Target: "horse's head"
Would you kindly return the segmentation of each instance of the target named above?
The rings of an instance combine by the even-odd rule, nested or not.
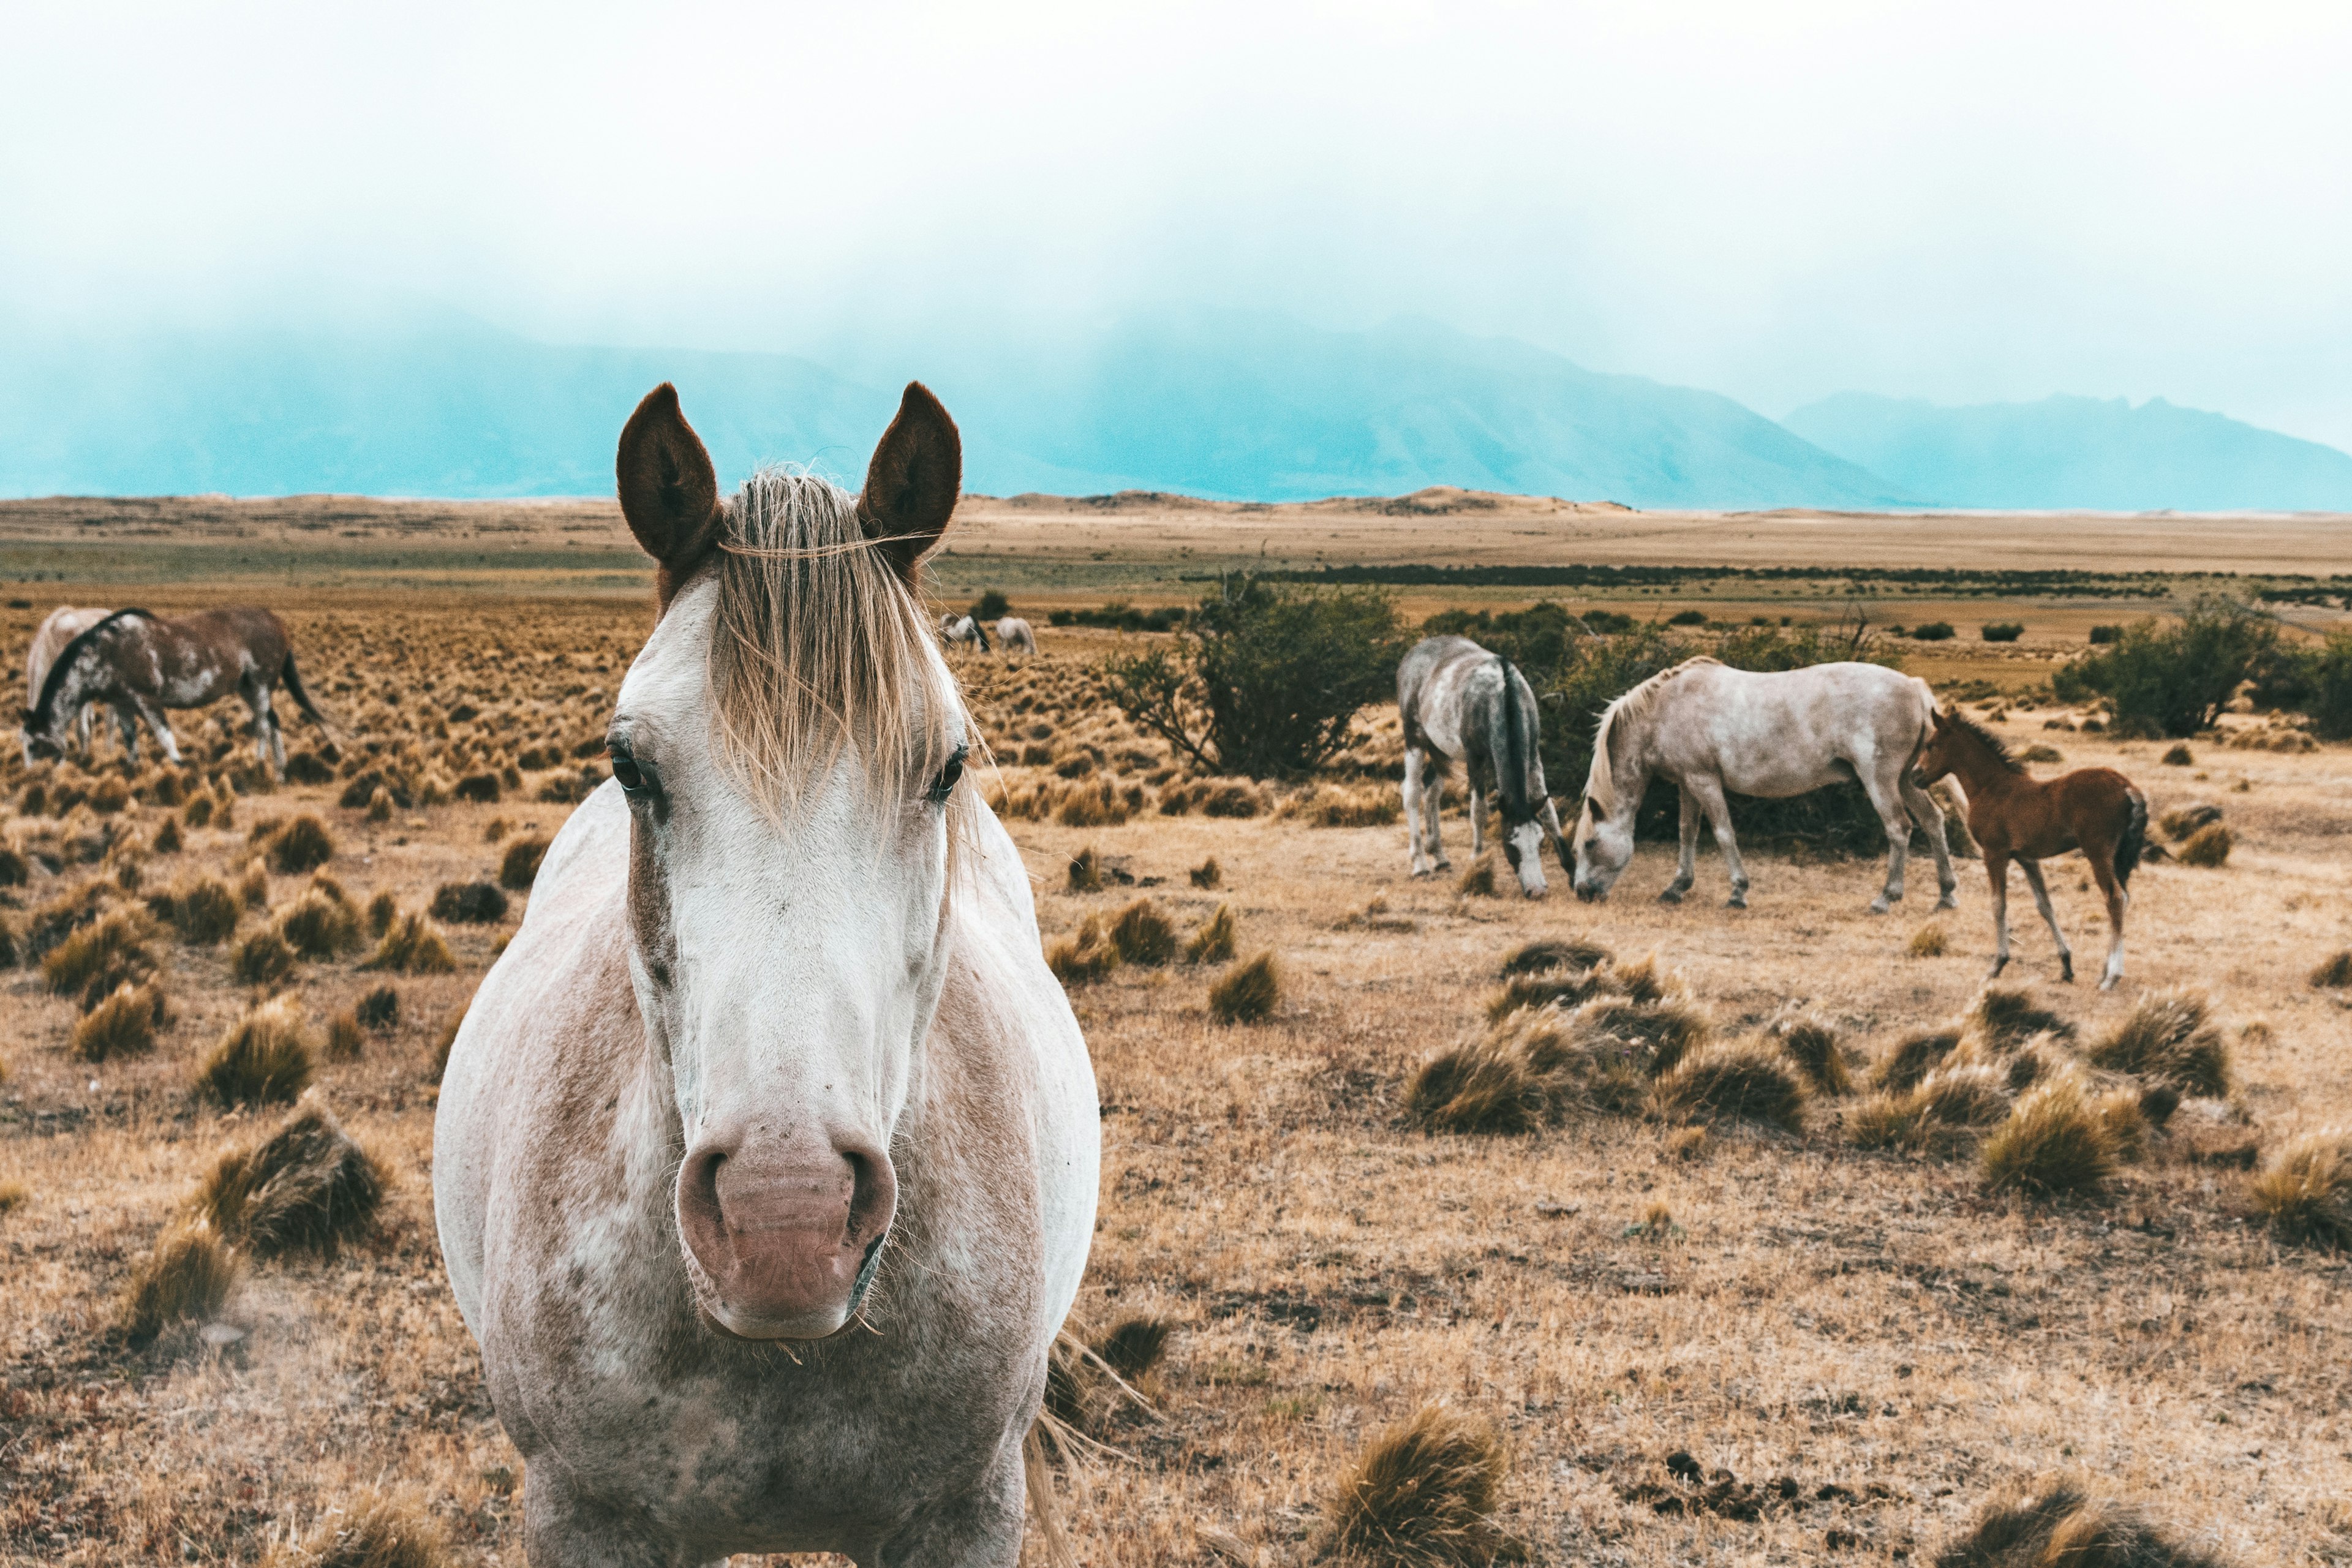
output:
[[[1954,766],[1951,742],[1956,728],[1939,708],[1932,712],[1930,729],[1913,763],[1914,780],[1922,790],[1931,786],[1952,772]]]
[[[20,708],[20,739],[25,764],[29,767],[38,761],[56,759],[63,755],[62,736],[53,732],[56,727],[45,721],[43,714],[32,708]]]
[[[616,468],[624,512],[638,542],[660,564],[661,618],[623,683],[608,734],[614,774],[631,812],[631,970],[642,1015],[669,1079],[684,1135],[675,1205],[686,1270],[702,1310],[725,1330],[746,1338],[818,1338],[852,1318],[874,1273],[896,1212],[892,1142],[943,984],[950,836],[965,750],[966,714],[911,587],[918,563],[948,526],[961,480],[956,427],[928,390],[910,384],[856,500],[817,479],[766,472],[722,505],[709,458],[666,384],[645,399],[622,432]]]
[[[1532,815],[1520,821],[1510,821],[1507,810],[1500,841],[1506,858],[1518,879],[1525,897],[1535,899],[1545,897],[1548,888],[1542,864],[1542,854],[1545,834],[1542,823]]]
[[[1604,901],[1615,881],[1630,863],[1633,850],[1633,814],[1601,811],[1589,793],[1580,805],[1572,837],[1572,861],[1570,866],[1573,889],[1580,901]]]

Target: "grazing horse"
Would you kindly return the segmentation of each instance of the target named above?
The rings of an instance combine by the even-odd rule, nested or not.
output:
[[[984,625],[973,616],[948,613],[941,616],[939,626],[940,638],[950,648],[975,645],[981,652],[992,651]]]
[[[2039,861],[2077,848],[2085,856],[2105,902],[2112,939],[2099,989],[2112,989],[2124,973],[2124,916],[2129,904],[2128,880],[2145,848],[2147,809],[2144,795],[2123,773],[2108,768],[2079,769],[2049,780],[2033,780],[2000,740],[1964,715],[1938,713],[1916,765],[1916,781],[1924,787],[1948,774],[1956,777],[1967,795],[1967,823],[1981,848],[1991,890],[1997,947],[1990,976],[1998,977],[2011,958],[2006,910],[2008,866],[2017,861],[2060,952],[2063,981],[2074,981],[2072,952],[2059,926]]]
[[[620,436],[616,474],[625,519],[658,566],[658,621],[621,685],[606,733],[614,776],[573,813],[549,849],[524,922],[474,997],[451,1051],[437,1111],[433,1176],[442,1253],[499,1418],[528,1462],[523,1542],[533,1565],[707,1565],[738,1552],[841,1552],[869,1565],[1013,1564],[1050,1348],[1079,1289],[1097,1211],[1100,1116],[1087,1050],[1065,994],[1045,964],[1023,858],[962,773],[972,724],[913,591],[918,564],[950,524],[961,474],[957,429],[928,390],[910,384],[855,499],[815,477],[762,471],[722,504],[710,460],[667,384],[645,397]]]
[[[1528,898],[1542,897],[1547,890],[1541,851],[1548,839],[1560,855],[1564,868],[1572,869],[1541,769],[1537,703],[1528,681],[1507,660],[1463,637],[1443,636],[1423,638],[1402,660],[1398,675],[1399,703],[1406,742],[1402,794],[1411,873],[1418,878],[1449,866],[1439,835],[1443,779],[1453,758],[1465,761],[1474,856],[1483,851],[1482,778],[1491,773],[1503,819],[1502,847]]]
[[[1033,626],[1026,619],[1008,616],[998,620],[996,629],[1000,649],[1008,656],[1017,650],[1033,656],[1038,651]]]
[[[73,638],[106,618],[111,613],[105,609],[60,606],[46,616],[31,638],[26,654],[26,706],[36,705],[48,669]],[[114,712],[126,752],[136,752],[136,711],[117,707]],[[75,730],[82,750],[88,754],[91,742],[90,710],[87,705],[75,716]],[[26,759],[28,765],[33,759],[28,750]]]
[[[1883,823],[1890,851],[1886,882],[1870,911],[1883,914],[1902,897],[1912,823],[1925,829],[1936,861],[1942,909],[1957,907],[1942,810],[1909,776],[1909,766],[1930,733],[1937,707],[1927,684],[1883,667],[1857,662],[1831,662],[1778,673],[1746,673],[1704,657],[1687,660],[1634,687],[1604,709],[1575,834],[1575,890],[1587,902],[1604,898],[1633,856],[1635,817],[1649,780],[1656,774],[1675,782],[1680,793],[1680,859],[1676,877],[1659,898],[1678,903],[1694,883],[1697,832],[1702,815],[1711,826],[1730,875],[1730,908],[1745,908],[1748,882],[1734,836],[1726,792],[1779,799],[1858,779]]]
[[[273,692],[281,681],[305,715],[324,729],[332,728],[301,686],[286,629],[277,616],[263,608],[242,606],[163,618],[140,609],[116,610],[73,638],[49,667],[37,699],[21,715],[26,759],[61,755],[72,719],[87,703],[100,702],[142,719],[173,764],[183,761],[164,710],[202,707],[235,693],[251,710],[258,757],[281,780],[286,758],[281,726],[273,710]],[[137,753],[135,731],[126,725],[126,744],[135,763]]]

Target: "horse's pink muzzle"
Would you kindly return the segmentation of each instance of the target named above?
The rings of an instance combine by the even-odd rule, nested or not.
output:
[[[680,1172],[677,1212],[698,1300],[709,1316],[729,1332],[748,1339],[816,1339],[836,1332],[857,1310],[895,1212],[895,1176],[887,1156],[872,1148],[752,1140],[730,1148],[708,1141],[690,1152]]]

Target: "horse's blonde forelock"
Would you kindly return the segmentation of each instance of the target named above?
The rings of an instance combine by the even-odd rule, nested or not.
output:
[[[932,630],[913,593],[863,532],[853,496],[816,475],[775,467],[757,472],[728,504],[718,551],[716,606],[709,658],[720,762],[777,821],[797,815],[806,792],[821,785],[846,750],[855,749],[876,802],[902,798],[910,779],[928,776],[947,762],[961,700],[931,649]]]

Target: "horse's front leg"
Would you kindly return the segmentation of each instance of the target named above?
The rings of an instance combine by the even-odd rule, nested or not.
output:
[[[1021,1560],[1027,1490],[1020,1464],[1000,1462],[964,1493],[943,1496],[870,1554],[857,1553],[855,1560],[913,1568],[1013,1568]],[[1051,1487],[1051,1473],[1042,1462],[1030,1470],[1030,1478],[1042,1487]],[[1060,1509],[1052,1499],[1041,1499],[1040,1514],[1060,1517]]]
[[[696,1568],[701,1555],[646,1528],[637,1510],[620,1509],[579,1495],[551,1461],[530,1463],[523,1500],[523,1543],[530,1568]]]
[[[2059,926],[2039,863],[2031,859],[2021,859],[2020,864],[2032,889],[2039,910],[2049,928],[2058,949],[2062,966],[2061,982],[2072,984],[2074,977],[2071,950]]]
[[[1709,776],[1688,781],[1683,787],[1696,794],[1708,820],[1727,866],[1731,889],[1727,907],[1743,909],[1747,907],[1746,896],[1749,884],[1738,847],[1727,801],[1719,780]]]
[[[1874,770],[1863,775],[1866,792],[1885,832],[1889,848],[1888,873],[1881,895],[1869,905],[1870,913],[1888,914],[1894,903],[1903,899],[1911,822],[1898,785],[1892,785]]]
[[[155,735],[158,745],[174,766],[182,765],[182,756],[165,713],[161,706],[142,695],[134,695],[132,699],[139,717]],[[135,736],[135,727],[126,719],[124,725],[126,733]],[[131,748],[135,761],[136,748],[134,740]]]
[[[1423,849],[1421,795],[1423,790],[1422,755],[1417,748],[1408,746],[1405,752],[1401,790],[1402,813],[1407,829],[1409,872],[1415,879],[1429,875],[1433,868]]]
[[[139,760],[139,711],[137,706],[119,702],[110,709],[128,764],[135,770]]]
[[[1996,954],[1987,979],[1998,979],[2010,960],[2010,940],[2006,916],[2008,857],[1988,848],[1985,853],[1985,864],[1989,879],[1992,910],[1996,932]]]
[[[1703,814],[1698,797],[1685,785],[1678,785],[1680,852],[1676,877],[1659,896],[1662,902],[1679,904],[1695,882],[1696,849]]]

